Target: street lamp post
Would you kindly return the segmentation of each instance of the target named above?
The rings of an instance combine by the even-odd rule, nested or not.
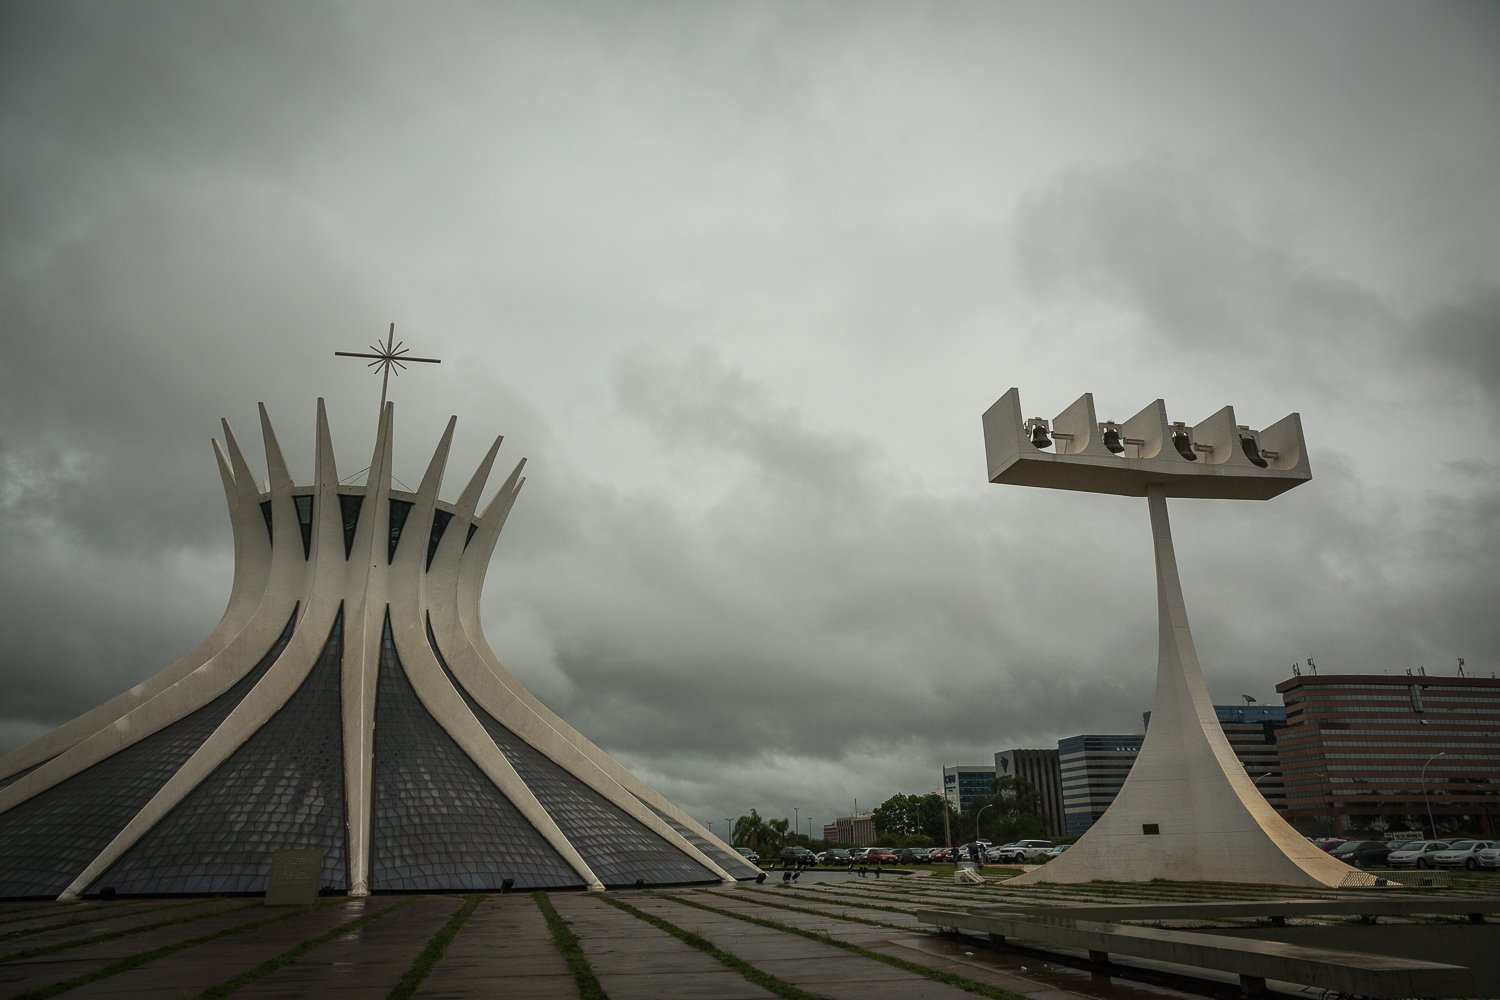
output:
[[[980,818],[983,812],[989,808],[993,807],[994,803],[990,803],[980,808],[976,814],[975,818],[976,828],[976,841],[980,840]]]
[[[1435,825],[1432,813],[1426,775],[1427,768],[1433,760],[1446,756],[1446,752],[1440,752],[1428,758],[1422,769],[1421,775],[1423,794],[1429,821],[1429,830],[1431,838],[1436,840]]]
[[[725,817],[727,836],[726,841],[733,847],[733,832],[732,819],[728,817]]]
[[[794,807],[794,822],[793,829],[795,834],[800,836],[800,811],[799,807]]]
[[[939,793],[942,799],[941,807],[943,811],[944,827],[944,843],[948,847],[951,861],[956,865],[958,860],[956,856],[956,842],[953,837],[950,826],[950,820],[951,808],[944,788],[940,788]]]

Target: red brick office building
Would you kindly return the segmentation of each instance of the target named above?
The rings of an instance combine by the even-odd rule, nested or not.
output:
[[[1287,724],[1277,738],[1285,784],[1288,820],[1308,835],[1340,835],[1436,829],[1437,835],[1500,836],[1500,679],[1419,675],[1310,675],[1293,677],[1277,685],[1286,706]]]

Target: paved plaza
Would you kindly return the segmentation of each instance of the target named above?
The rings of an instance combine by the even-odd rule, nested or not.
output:
[[[377,896],[359,900],[331,898],[310,906],[269,908],[255,898],[149,899],[70,903],[14,903],[0,907],[0,997],[310,997],[336,993],[341,997],[509,998],[606,997],[615,999],[792,997],[862,1000],[1021,996],[1050,1000],[1080,997],[1128,1000],[1196,995],[1234,996],[1233,983],[1152,977],[1124,979],[1038,952],[993,950],[977,939],[936,935],[913,915],[919,907],[1009,903],[1139,902],[1221,898],[1258,892],[1250,886],[1156,886],[1004,887],[997,879],[976,887],[958,887],[936,876],[824,878],[806,884],[662,889],[611,893]],[[1498,929],[1491,924],[1472,929],[1485,934]],[[568,935],[577,943],[570,963]]]

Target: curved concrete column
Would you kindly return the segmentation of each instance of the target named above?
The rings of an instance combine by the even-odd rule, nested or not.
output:
[[[346,598],[346,630],[341,678],[350,896],[368,896],[375,708],[381,641],[387,597],[387,570],[389,561],[391,448],[393,404],[388,403],[381,409],[364,499],[348,560],[343,588]]]
[[[1164,486],[1147,487],[1156,565],[1159,627],[1159,662],[1151,723],[1139,754],[1114,803],[1074,847],[1045,865],[1010,881],[1014,883],[1085,882],[1107,877],[1119,881],[1176,880],[1231,880],[1305,886],[1339,886],[1354,870],[1305,840],[1265,801],[1234,754],[1218,722],[1193,643],[1172,543]]]

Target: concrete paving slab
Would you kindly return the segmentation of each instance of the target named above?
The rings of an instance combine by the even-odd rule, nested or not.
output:
[[[576,987],[564,960],[554,946],[543,916],[530,895],[506,894],[487,897],[477,908],[419,989],[416,996],[430,1000],[455,1000],[472,997],[492,997],[502,993],[509,1000],[576,996]]]
[[[315,950],[292,965],[282,968],[236,992],[235,997],[269,998],[281,995],[324,996],[336,994],[342,999],[363,992],[385,995],[411,966],[433,936],[462,904],[462,897],[428,895]],[[373,913],[396,900],[377,896],[369,902]]]
[[[89,984],[67,994],[70,1000],[110,996],[172,997],[191,996],[240,974],[298,944],[366,912],[364,901],[355,900],[300,915],[238,935],[179,951],[135,969]],[[155,936],[156,931],[130,939],[141,943],[129,955],[212,932],[206,924],[188,924],[162,930],[179,932],[172,937],[150,942],[141,939]],[[274,915],[277,911],[254,905],[247,912],[246,924]]]
[[[597,899],[584,896],[557,896],[553,904],[572,927],[604,991],[614,1000],[654,1000],[658,998],[723,998],[727,1000],[758,1000],[775,996],[708,955],[633,916]],[[621,897],[633,906],[652,902],[648,894],[630,893]]]
[[[194,937],[251,923],[265,916],[265,910],[257,905],[228,913],[205,914],[201,919],[34,958],[0,964],[0,995],[8,996],[71,979],[103,967],[119,959]]]
[[[37,932],[0,939],[0,956],[40,947],[89,938],[101,934],[116,933],[197,914],[202,914],[242,904],[235,900],[216,899],[196,901],[188,904],[175,904],[165,908],[135,907],[118,907],[113,904],[106,904],[83,911],[61,906],[50,919],[42,920],[26,928]],[[90,920],[86,923],[57,926],[50,930],[39,930],[50,925],[58,925],[80,916]]]
[[[970,996],[965,991],[827,944],[772,929],[755,927],[739,920],[688,907],[664,895],[638,903],[639,908],[695,932],[721,948],[786,981],[835,1000],[906,1000],[959,1000]],[[832,921],[841,926],[872,930],[861,925]],[[829,975],[829,968],[837,968],[838,975]],[[843,938],[835,929],[832,936]]]
[[[105,903],[90,901],[75,903],[48,903],[31,908],[24,912],[12,913],[0,907],[0,950],[11,950],[5,942],[13,935],[34,928],[74,921],[86,921],[92,923],[111,917],[151,910],[162,912],[187,906],[200,906],[212,900],[169,901],[160,899],[117,901]]]

